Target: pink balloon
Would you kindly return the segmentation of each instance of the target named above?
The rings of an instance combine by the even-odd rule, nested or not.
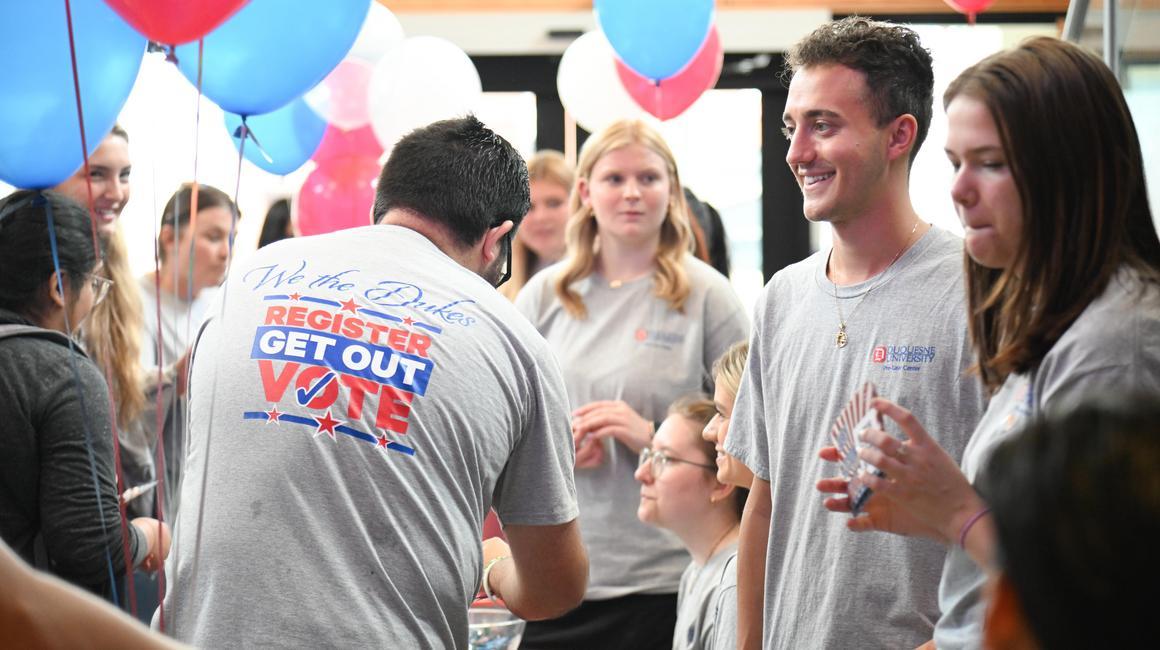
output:
[[[371,126],[369,125],[353,130],[343,130],[331,125],[327,129],[319,146],[311,158],[321,165],[332,159],[347,158],[353,157],[378,159],[383,153],[383,149],[377,139]]]
[[[982,12],[991,5],[994,0],[943,0],[950,6],[957,11],[967,15],[969,24],[974,24],[976,15]]]
[[[663,120],[672,119],[685,111],[707,90],[715,86],[722,70],[724,54],[716,27],[714,24],[701,48],[686,67],[671,77],[656,82],[638,74],[617,58],[616,63],[617,73],[624,87],[637,104],[649,113]]]
[[[340,128],[349,130],[361,127],[371,122],[368,104],[368,88],[373,69],[370,64],[357,58],[348,57],[337,65],[319,85],[305,94],[304,99],[312,109],[331,124]]]
[[[298,228],[302,235],[312,235],[371,224],[370,211],[373,203],[378,175],[380,168],[376,157],[351,157],[330,160],[321,163],[308,177],[299,193],[298,202]]]

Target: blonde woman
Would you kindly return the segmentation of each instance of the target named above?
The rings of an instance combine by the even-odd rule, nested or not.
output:
[[[702,437],[714,447],[715,453],[716,477],[720,483],[734,486],[747,492],[754,478],[752,471],[741,461],[727,453],[724,447],[735,401],[748,356],[749,346],[748,341],[740,341],[729,348],[715,363],[713,368],[714,384],[713,403],[715,414],[702,430]],[[737,583],[736,546],[732,554],[724,563],[716,593],[715,628],[712,648],[737,648]]]
[[[561,153],[551,150],[541,150],[528,160],[528,165],[531,199],[531,207],[512,241],[512,277],[499,290],[512,301],[530,278],[544,268],[560,260],[565,255],[565,230],[569,214],[569,196],[574,180],[574,173]]]
[[[675,624],[677,587],[690,558],[675,535],[641,523],[635,515],[639,488],[633,476],[641,450],[649,445],[655,426],[678,396],[708,389],[711,364],[733,342],[746,337],[747,323],[741,306],[725,278],[690,253],[693,236],[674,156],[658,133],[642,122],[620,121],[588,140],[581,152],[566,234],[566,259],[531,278],[515,303],[548,341],[562,367],[573,407],[573,435],[577,447],[576,478],[582,535],[590,557],[590,580],[583,605],[562,618],[528,625],[523,647],[669,648]]]
[[[84,165],[54,189],[84,206],[88,206],[91,186],[91,214],[104,247],[103,273],[112,281],[107,297],[94,307],[83,331],[86,352],[109,378],[127,488],[152,480],[152,465],[146,433],[136,424],[147,406],[143,382],[149,380],[142,371],[139,360],[142,347],[149,344],[140,340],[143,321],[142,301],[128,259],[127,248],[118,220],[130,196],[131,166],[128,137],[125,130],[115,125],[88,159],[88,177]],[[148,515],[152,508],[137,508],[136,515]]]

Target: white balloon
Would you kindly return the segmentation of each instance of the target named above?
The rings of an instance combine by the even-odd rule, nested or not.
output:
[[[593,133],[598,132],[613,122],[622,119],[642,119],[648,114],[638,106],[622,85],[616,70],[614,51],[601,30],[595,30],[581,35],[564,51],[558,68],[557,87],[562,104],[581,127]]]
[[[368,90],[371,123],[376,136],[385,149],[389,150],[402,137],[414,129],[438,120],[463,116],[474,111],[482,95],[481,82],[477,71],[467,54],[449,41],[431,36],[409,37],[389,52],[376,66],[372,74]]]
[[[395,15],[385,6],[379,2],[371,2],[370,8],[355,42],[347,56],[361,59],[373,65],[379,61],[388,52],[403,41],[405,35],[402,27]]]

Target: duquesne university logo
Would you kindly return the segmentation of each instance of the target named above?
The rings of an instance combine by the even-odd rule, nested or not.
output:
[[[870,358],[871,364],[882,365],[884,370],[891,371],[917,372],[930,365],[936,358],[936,346],[912,345],[877,345],[872,348]]]

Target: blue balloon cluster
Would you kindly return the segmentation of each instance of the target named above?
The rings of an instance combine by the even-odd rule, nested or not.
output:
[[[708,35],[715,0],[595,0],[594,5],[599,25],[618,56],[627,66],[642,76],[654,80],[664,80],[680,72],[696,55]]]
[[[6,27],[0,41],[0,60],[5,70],[0,85],[0,179],[20,188],[43,189],[58,185],[80,167],[112,127],[135,82],[147,42],[101,0],[71,0],[71,6],[79,81],[88,151],[82,151],[64,2],[57,0],[12,0],[0,3],[0,23]]]
[[[317,84],[342,60],[353,44],[370,7],[370,0],[252,0],[233,16],[205,37],[202,67],[202,92],[225,111],[247,116],[269,113],[284,106]],[[194,84],[198,80],[198,42],[176,47],[180,71]]]
[[[244,157],[262,169],[277,174],[289,174],[309,160],[320,145],[327,128],[327,122],[316,114],[303,99],[299,98],[275,111],[246,119],[246,124],[253,134],[253,140],[246,143],[243,152]],[[239,131],[242,121],[240,116],[228,113],[225,116],[225,125],[233,137],[235,146],[241,148],[242,142]]]

